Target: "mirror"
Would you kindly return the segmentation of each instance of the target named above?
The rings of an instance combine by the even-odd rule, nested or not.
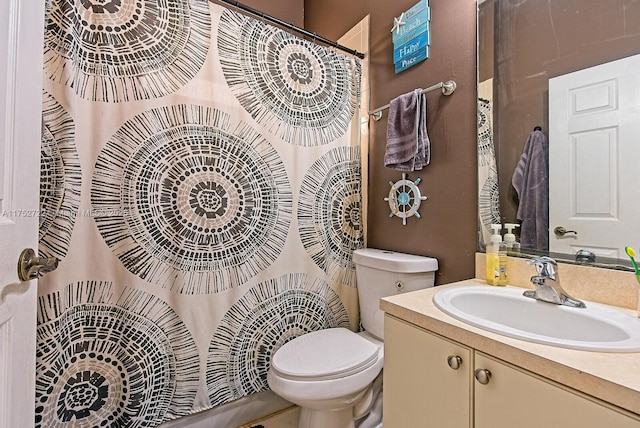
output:
[[[512,177],[530,133],[538,126],[549,137],[549,80],[576,71],[596,66],[640,53],[640,2],[629,0],[582,0],[560,1],[538,0],[478,0],[478,92],[480,100],[478,113],[479,119],[479,215],[481,224],[499,212],[499,223],[517,223],[518,196],[512,185]],[[601,267],[629,269],[631,265],[623,253],[611,258],[597,256],[595,264]],[[559,260],[575,263],[575,253],[549,253],[548,248],[522,247],[522,254],[548,254]],[[628,245],[640,246],[640,236],[628,236]],[[484,251],[485,234],[479,229],[479,250]],[[549,193],[553,196],[554,184],[551,176],[549,183]],[[640,207],[635,215],[636,222],[640,222]],[[639,203],[620,198],[620,203]],[[557,225],[549,224],[551,230]],[[619,180],[626,180],[621,174]]]

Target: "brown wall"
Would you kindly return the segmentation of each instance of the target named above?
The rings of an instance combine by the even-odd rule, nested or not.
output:
[[[494,34],[496,0],[486,0],[479,6],[478,13],[478,24],[479,28],[478,35],[478,81],[482,82],[490,78],[494,77],[494,60],[495,32]]]
[[[239,3],[240,3],[275,17],[286,22],[300,27],[304,27],[304,0],[240,0]],[[215,3],[233,9],[233,6],[214,0],[209,0]]]
[[[529,0],[517,2],[498,1],[496,8],[496,42],[495,51],[501,55],[495,63],[494,94],[497,107],[494,113],[494,140],[496,147],[498,166],[501,215],[504,222],[515,222],[517,208],[516,194],[511,184],[511,179],[529,133],[539,124],[547,134],[548,128],[548,79],[570,72],[640,53],[640,3],[633,0],[588,0],[553,2],[546,0]],[[481,61],[486,57],[480,52]]]
[[[428,130],[431,143],[431,163],[424,170],[407,175],[412,181],[421,176],[423,180],[419,187],[428,198],[420,208],[421,219],[410,217],[405,227],[399,218],[388,218],[389,207],[383,199],[389,192],[389,182],[401,179],[401,173],[384,167],[383,159],[386,139],[386,114],[380,122],[370,121],[369,246],[422,255],[437,257],[440,266],[436,282],[440,284],[473,277],[477,234],[476,53],[476,0],[430,0],[432,16],[430,58],[398,75],[394,74],[392,41],[390,32],[394,18],[415,4],[418,0],[398,0],[390,2],[379,0],[304,0],[305,29],[335,41],[366,15],[370,15],[370,47],[371,109],[387,104],[391,99],[419,87],[427,87],[444,80],[454,79],[458,86],[456,92],[448,98],[436,91],[428,94]]]

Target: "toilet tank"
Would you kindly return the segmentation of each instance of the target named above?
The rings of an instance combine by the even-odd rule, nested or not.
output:
[[[383,339],[384,312],[379,309],[379,300],[384,297],[434,286],[436,272],[438,268],[438,261],[433,258],[371,248],[354,250],[353,258],[356,268],[356,273],[361,322],[364,329],[378,338]]]

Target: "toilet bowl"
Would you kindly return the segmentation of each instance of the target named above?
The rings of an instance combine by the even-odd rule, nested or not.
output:
[[[283,345],[275,354],[267,376],[268,384],[275,393],[301,407],[300,427],[352,427],[354,423],[354,405],[364,397],[368,387],[381,371],[383,363],[383,348],[381,342],[375,343],[345,328],[332,328],[305,334]]]
[[[364,331],[356,333],[344,328],[333,328],[307,333],[288,342],[276,351],[267,374],[267,381],[272,391],[289,401],[301,407],[299,428],[354,428],[356,419],[366,415],[373,397],[372,383],[381,373],[384,359],[383,336],[383,312],[378,309],[380,298],[399,293],[433,286],[438,261],[431,258],[375,249],[363,249],[354,251],[362,327]]]

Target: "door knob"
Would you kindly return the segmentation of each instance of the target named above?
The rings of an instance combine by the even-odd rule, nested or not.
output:
[[[26,281],[37,278],[56,269],[58,265],[58,259],[55,257],[38,257],[33,249],[27,248],[21,252],[18,262],[17,271],[20,281]]]
[[[567,234],[573,234],[577,236],[578,232],[577,231],[567,230],[564,227],[560,226],[559,226],[554,228],[554,234],[558,237],[562,237],[566,235]]]

